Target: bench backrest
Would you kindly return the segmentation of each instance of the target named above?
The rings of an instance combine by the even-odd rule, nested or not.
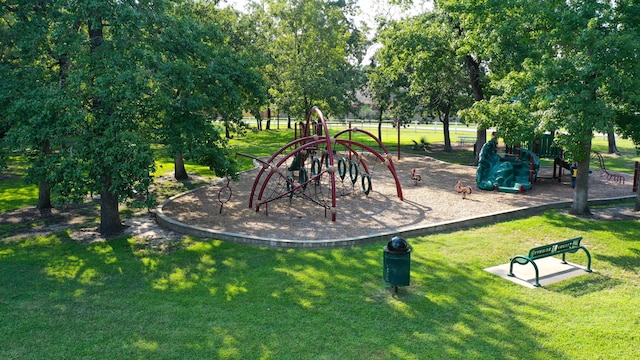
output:
[[[546,245],[537,247],[530,250],[528,257],[535,260],[536,259],[542,258],[571,251],[575,251],[579,248],[582,237],[578,237],[571,239],[562,241]]]

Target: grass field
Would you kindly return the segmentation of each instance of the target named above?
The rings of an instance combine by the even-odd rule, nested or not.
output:
[[[440,359],[637,359],[638,329],[640,322],[640,242],[639,221],[600,222],[577,219],[550,211],[541,216],[459,232],[407,239],[413,248],[411,259],[411,286],[400,289],[397,295],[382,282],[382,242],[359,247],[324,250],[289,250],[261,248],[188,237],[162,250],[128,237],[92,244],[74,242],[66,232],[0,243],[0,358],[9,359]],[[535,245],[581,235],[592,254],[594,272],[539,289],[526,289],[482,270],[503,263]],[[570,255],[571,262],[585,263],[584,253]]]

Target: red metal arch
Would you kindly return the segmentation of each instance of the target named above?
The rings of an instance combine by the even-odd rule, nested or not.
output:
[[[341,145],[357,156],[357,151],[352,148],[356,146],[366,150],[375,155],[388,168],[394,179],[398,196],[403,202],[402,188],[390,154],[380,140],[368,131],[357,129],[349,129],[338,132],[334,137],[330,137],[328,126],[322,113],[318,107],[313,107],[307,116],[306,121],[304,136],[285,145],[265,161],[259,160],[262,166],[257,175],[252,187],[249,203],[249,207],[253,207],[256,198],[256,211],[259,211],[260,206],[284,197],[293,191],[297,191],[302,187],[321,176],[328,174],[331,191],[331,204],[330,208],[332,222],[336,220],[337,208],[335,171],[336,173],[335,160],[332,148],[335,142]],[[315,175],[309,177],[307,181],[269,199],[262,200],[266,187],[274,175],[284,177],[280,168],[285,163],[293,156],[312,147],[319,147],[324,144],[328,160],[328,168]],[[350,139],[338,139],[340,135],[352,132],[361,132],[375,140],[385,153],[381,154],[373,148]],[[314,134],[310,134],[311,118],[315,113],[321,122],[316,126],[322,126],[322,135]],[[278,160],[279,156],[292,147],[296,148]],[[358,159],[368,173],[365,163],[358,155]]]

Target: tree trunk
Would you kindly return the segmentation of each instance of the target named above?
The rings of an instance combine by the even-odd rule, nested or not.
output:
[[[52,207],[51,200],[51,195],[48,182],[44,181],[40,181],[38,185],[39,187],[39,191],[38,202],[37,207],[42,215],[50,215]]]
[[[640,189],[637,189],[636,192],[636,198],[634,207],[634,211],[640,211]],[[634,179],[635,181],[634,183],[636,184],[640,182],[640,172],[636,173],[633,175],[638,177]]]
[[[118,234],[122,232],[124,228],[124,226],[121,221],[118,209],[118,196],[112,193],[109,189],[111,186],[111,178],[107,177],[103,177],[103,187],[101,193],[100,224],[99,231],[104,236],[109,236]]]
[[[181,152],[174,157],[174,175],[176,180],[186,180],[189,178],[185,168],[184,160]]]
[[[112,181],[111,176],[103,176],[101,179],[102,184],[100,214],[100,223],[99,230],[101,234],[106,236],[121,233],[124,227],[121,222],[118,210],[118,196],[111,191]],[[92,54],[103,45],[103,22],[98,9],[92,9],[88,21],[88,31],[90,39],[90,50]],[[97,114],[101,105],[101,99],[97,96],[92,98],[92,111]]]
[[[591,139],[585,146],[585,159],[578,162],[576,185],[573,196],[573,201],[570,213],[576,215],[589,215],[591,214],[588,203],[588,195],[589,173],[590,158],[589,155],[591,152]]]
[[[452,152],[452,148],[450,134],[450,107],[449,107],[443,111],[439,112],[439,118],[443,125],[444,141],[445,141],[444,150],[446,152]]]
[[[620,154],[616,144],[615,133],[614,127],[613,123],[610,123],[608,127],[607,136],[608,134],[608,153],[611,154]]]
[[[51,213],[52,204],[51,203],[51,196],[49,184],[46,180],[40,180],[38,186],[39,184],[39,190],[37,207],[43,215],[47,215]],[[45,158],[49,158],[52,152],[51,147],[48,141],[45,141],[42,147],[42,151]]]
[[[382,107],[380,107],[378,121],[378,137],[381,142],[382,142],[382,127],[383,115],[383,111]]]
[[[287,129],[292,129],[291,118],[291,117],[288,113],[287,115]]]
[[[480,63],[474,59],[471,55],[466,55],[464,59],[467,68],[469,73],[470,82],[474,96],[474,100],[477,102],[483,100],[484,98],[480,75]],[[478,128],[476,136],[476,143],[474,146],[474,164],[477,165],[479,158],[479,151],[482,146],[486,143],[486,129],[482,128]]]
[[[271,110],[269,106],[267,109],[267,117],[266,126],[266,130],[270,130],[271,126]]]
[[[452,148],[450,134],[450,125],[448,121],[448,120],[445,122],[443,122],[443,128],[445,139],[444,137],[445,142],[444,149],[445,152],[452,152]]]

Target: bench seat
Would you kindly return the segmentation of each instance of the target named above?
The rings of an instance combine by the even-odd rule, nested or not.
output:
[[[459,136],[458,139],[458,145],[461,146],[465,144],[475,144],[477,140],[478,139],[474,136]]]

